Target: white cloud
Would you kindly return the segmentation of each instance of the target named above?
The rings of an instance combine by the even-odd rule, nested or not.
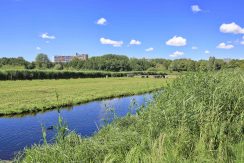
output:
[[[104,38],[100,38],[100,43],[103,44],[107,45],[111,45],[115,47],[121,47],[123,45],[123,41],[116,41],[109,39]]]
[[[227,24],[222,24],[220,27],[220,31],[224,33],[228,33],[239,34],[244,34],[244,28],[241,27],[234,22]]]
[[[185,53],[180,51],[175,51],[174,53],[169,56],[172,57],[178,57],[183,55]]]
[[[222,49],[230,49],[234,48],[234,46],[230,44],[226,44],[223,42],[221,43],[217,46],[217,48]]]
[[[204,52],[205,54],[209,54],[211,52],[209,50],[205,50]]]
[[[179,36],[178,38],[178,36],[174,36],[174,37],[167,41],[166,44],[166,45],[173,46],[185,46],[187,44],[187,40],[184,38]]]
[[[40,47],[36,47],[36,51],[37,49],[38,51],[42,49]]]
[[[192,50],[197,50],[199,48],[195,46],[194,47],[193,45]]]
[[[244,45],[244,41],[241,41],[240,44],[243,45]]]
[[[151,47],[144,50],[147,52],[150,52],[154,50],[155,49]]]
[[[43,35],[42,33],[40,37],[44,39],[48,39],[51,40],[56,39],[56,37],[52,35],[50,35],[47,33],[43,33]]]
[[[191,6],[192,12],[196,13],[202,11],[202,9],[199,9],[201,8],[197,5],[193,5]]]
[[[101,25],[105,25],[107,21],[105,18],[101,18],[97,20],[96,24]]]
[[[130,45],[141,45],[141,41],[137,40],[134,40],[134,39],[130,41]]]

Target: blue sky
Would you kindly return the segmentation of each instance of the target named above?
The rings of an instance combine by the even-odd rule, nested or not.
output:
[[[83,53],[87,53],[91,56],[97,56],[110,53],[126,55],[130,57],[147,58],[165,58],[172,59],[179,58],[206,59],[210,56],[214,56],[218,58],[244,58],[244,0],[134,0],[0,0],[0,57],[16,57],[21,56],[30,61],[34,60],[37,53],[47,53],[51,59],[55,55],[72,55],[78,52]]]

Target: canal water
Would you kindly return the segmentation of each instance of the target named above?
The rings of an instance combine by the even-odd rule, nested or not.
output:
[[[144,94],[142,95],[138,95],[113,99],[98,101],[91,102],[70,108],[63,108],[59,110],[55,110],[34,114],[36,115],[22,115],[11,117],[0,117],[0,160],[9,160],[13,159],[14,155],[18,152],[22,150],[26,147],[29,147],[34,144],[39,144],[43,142],[42,135],[42,125],[47,129],[47,141],[51,143],[55,135],[55,130],[54,126],[58,123],[58,118],[60,114],[64,121],[68,126],[69,130],[74,131],[78,134],[84,137],[89,137],[96,133],[103,124],[104,124],[105,120],[109,120],[111,123],[111,118],[115,116],[121,117],[125,116],[129,113],[135,114],[137,109],[148,104],[148,102],[152,100],[153,96],[152,94]]]

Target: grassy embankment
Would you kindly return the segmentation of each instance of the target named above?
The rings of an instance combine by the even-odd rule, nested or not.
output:
[[[130,95],[139,94],[159,89],[163,87],[169,79],[157,79],[125,78],[96,78],[94,79],[88,78],[85,79],[53,80],[12,81],[0,81],[0,95],[1,99],[0,108],[0,115],[16,114],[18,113],[31,112],[42,111],[50,109],[61,106],[69,106],[75,104],[82,103],[94,100]],[[59,100],[57,103],[56,93],[57,92]]]
[[[56,144],[37,145],[25,150],[24,158],[18,161],[29,162],[129,162],[181,162],[243,162],[244,156],[244,144],[243,140],[244,128],[243,120],[244,112],[244,76],[243,72],[220,72],[216,73],[204,73],[192,74],[181,77],[165,88],[162,94],[158,95],[153,103],[134,116],[129,116],[117,120],[100,130],[94,137],[88,138],[82,138],[74,133],[71,133],[63,139],[59,139]]]

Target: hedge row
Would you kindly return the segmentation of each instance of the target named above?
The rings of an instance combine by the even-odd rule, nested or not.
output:
[[[125,77],[130,74],[131,75],[166,75],[165,73],[159,72],[142,72],[138,71],[134,72],[111,72],[91,71],[59,71],[41,70],[0,70],[0,80],[23,80],[42,79],[61,79],[80,78],[93,78],[112,77]]]

